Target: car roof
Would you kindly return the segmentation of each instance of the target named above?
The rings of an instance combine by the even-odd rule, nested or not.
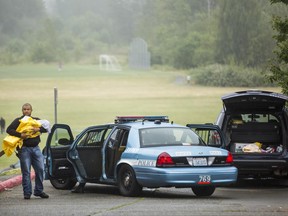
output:
[[[181,127],[185,128],[185,126],[176,124],[173,123],[173,120],[170,124],[168,116],[163,115],[153,116],[143,116],[139,115],[141,116],[116,116],[115,123],[119,125],[124,125],[132,127],[136,129],[148,128],[171,127]]]
[[[288,101],[288,96],[278,93],[268,91],[258,90],[247,90],[245,91],[240,91],[232,93],[222,96],[222,100],[224,105],[224,109],[228,112],[244,112],[242,113],[254,111],[255,112],[274,112],[283,110],[285,106],[286,101]]]
[[[131,122],[119,123],[119,125],[126,125],[132,127],[136,129],[151,128],[155,128],[172,127],[179,127],[186,128],[185,126],[177,124],[165,122],[158,123],[156,122],[146,121],[148,122],[142,122],[139,121],[135,122]]]

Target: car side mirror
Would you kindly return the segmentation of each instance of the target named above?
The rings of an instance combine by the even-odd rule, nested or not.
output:
[[[65,138],[61,138],[58,140],[58,144],[63,145],[70,145],[71,144],[69,139]]]

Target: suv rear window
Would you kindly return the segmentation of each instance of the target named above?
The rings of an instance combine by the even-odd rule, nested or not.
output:
[[[270,114],[242,114],[240,115],[242,120],[244,121],[242,122],[278,122],[277,118],[274,115]]]

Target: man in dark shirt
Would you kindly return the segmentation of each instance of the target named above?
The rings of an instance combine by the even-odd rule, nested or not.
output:
[[[19,157],[21,166],[23,191],[24,195],[24,199],[30,199],[32,192],[32,184],[30,176],[31,170],[31,164],[33,168],[35,173],[35,181],[34,196],[45,198],[50,198],[43,190],[44,168],[44,161],[42,153],[39,146],[40,141],[40,135],[31,137],[30,138],[31,130],[29,134],[24,132],[20,133],[16,131],[16,130],[19,125],[22,118],[26,116],[30,117],[36,120],[41,120],[31,116],[32,111],[32,107],[30,103],[25,103],[22,107],[22,111],[23,115],[15,119],[7,128],[6,132],[10,135],[18,137],[23,139],[23,145],[21,149],[19,149]],[[42,127],[32,127],[32,134],[40,132],[41,133],[47,132],[46,128]]]

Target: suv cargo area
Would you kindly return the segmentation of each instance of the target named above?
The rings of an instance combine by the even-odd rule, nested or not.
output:
[[[268,114],[239,114],[237,119],[233,118],[233,115],[229,121],[226,135],[229,140],[228,145],[228,149],[233,153],[243,154],[248,153],[270,154],[274,153],[278,154],[283,151],[283,134],[281,130],[282,128],[280,123],[275,116]]]

